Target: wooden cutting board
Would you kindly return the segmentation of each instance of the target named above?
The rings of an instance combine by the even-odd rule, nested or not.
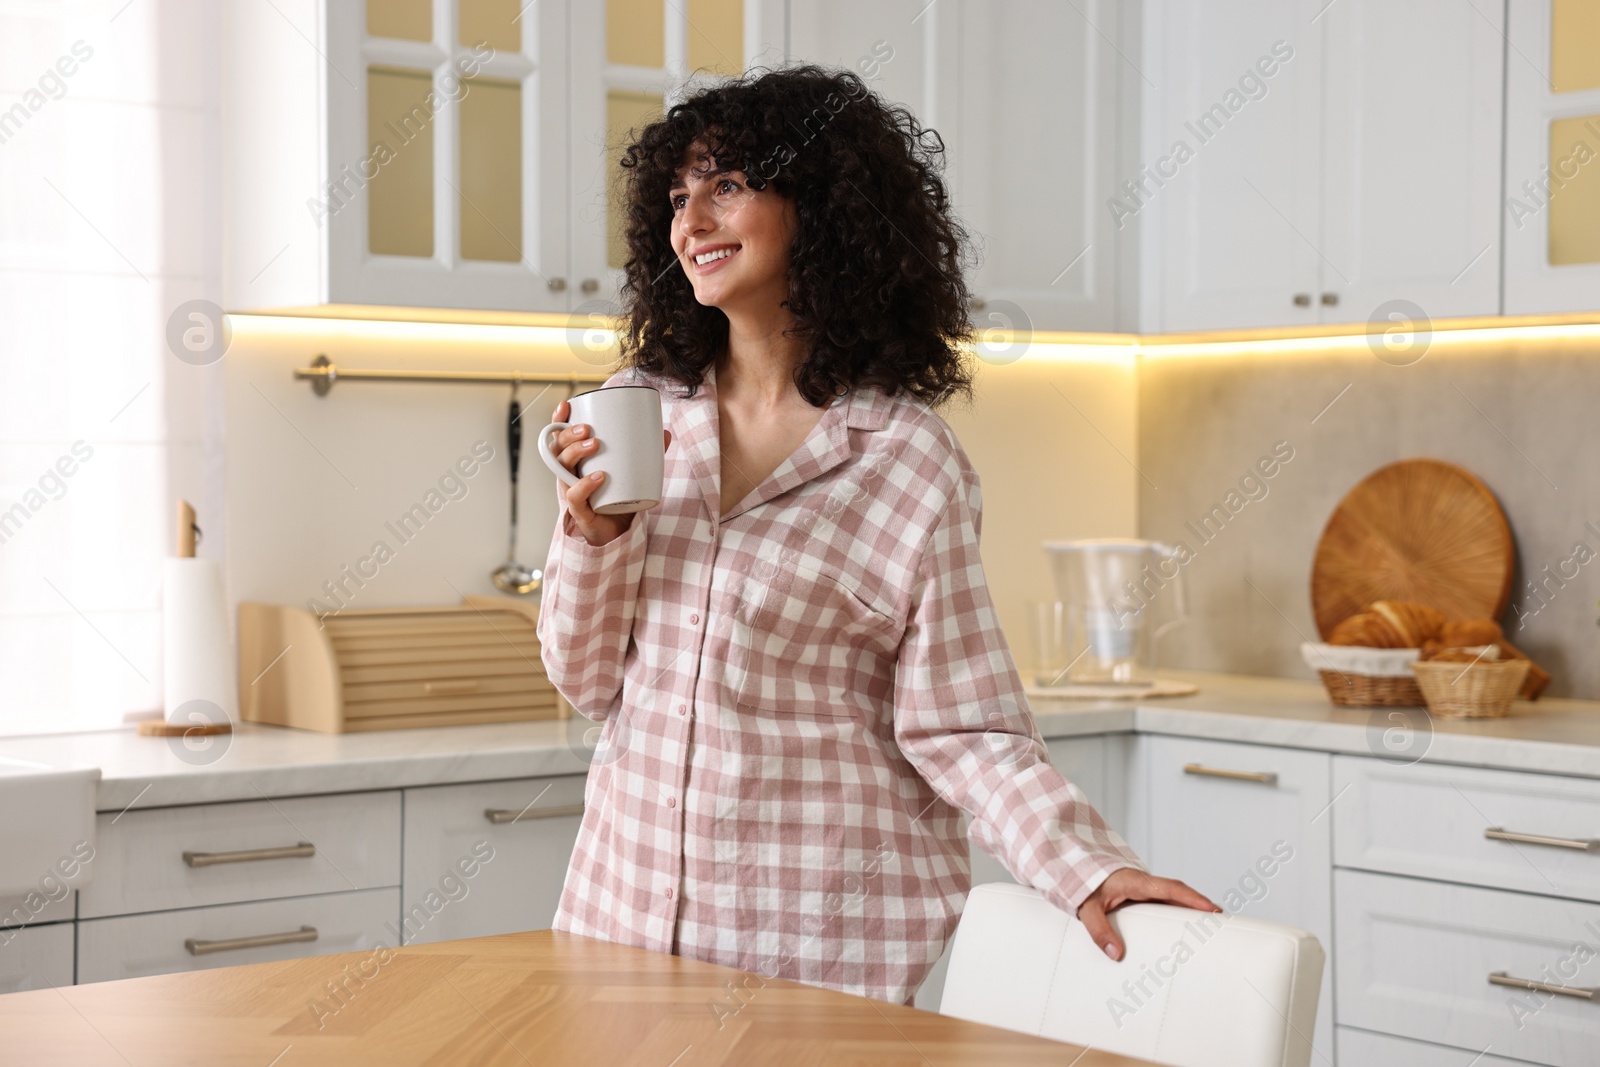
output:
[[[1406,600],[1430,606],[1453,618],[1488,618],[1498,620],[1508,603],[1515,561],[1511,528],[1495,497],[1482,481],[1459,467],[1436,460],[1413,459],[1382,467],[1357,484],[1339,503],[1325,527],[1315,553],[1311,581],[1312,608],[1319,633],[1325,639],[1339,622],[1379,599]]]

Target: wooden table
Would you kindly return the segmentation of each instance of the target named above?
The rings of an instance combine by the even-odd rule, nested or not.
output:
[[[917,1010],[573,935],[535,932],[234,967],[0,995],[0,1065],[53,1065],[297,1067],[303,1065],[640,1065],[659,1067],[788,1065],[1055,1065],[1059,1067],[1149,1067],[1132,1059],[956,1020]]]

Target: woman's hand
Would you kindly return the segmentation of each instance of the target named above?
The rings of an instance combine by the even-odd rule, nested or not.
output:
[[[577,424],[560,431],[555,436],[552,449],[559,462],[578,481],[569,487],[557,481],[558,499],[564,500],[578,530],[590,545],[599,546],[608,543],[630,528],[635,512],[618,516],[596,515],[588,500],[604,481],[604,471],[594,471],[581,478],[575,468],[581,460],[593,454],[598,447],[598,439],[591,436],[592,428],[586,424]],[[555,409],[552,422],[566,422],[570,415],[570,402],[562,401]],[[671,431],[664,431],[664,450],[671,444]]]
[[[1126,904],[1137,902],[1169,903],[1198,910],[1216,913],[1223,911],[1216,904],[1181,881],[1154,876],[1130,867],[1115,870],[1079,907],[1077,914],[1094,942],[1113,960],[1121,960],[1125,953],[1125,945],[1108,920],[1107,914]]]

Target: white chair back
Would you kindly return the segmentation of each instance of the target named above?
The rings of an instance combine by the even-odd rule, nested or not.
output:
[[[1308,1067],[1312,1053],[1311,1040],[1325,956],[1316,938],[1306,931],[1277,923],[1156,904],[1129,905],[1110,916],[1128,946],[1124,960],[1113,961],[1091,940],[1081,923],[1031,888],[998,882],[973,888],[956,933],[940,1008],[940,1013],[1181,1067]]]

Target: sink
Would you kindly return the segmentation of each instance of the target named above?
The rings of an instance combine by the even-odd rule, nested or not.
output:
[[[32,892],[49,893],[54,883],[67,882],[75,889],[90,880],[95,839],[95,792],[102,773],[98,768],[58,768],[29,760],[0,756],[0,897],[20,897]]]

